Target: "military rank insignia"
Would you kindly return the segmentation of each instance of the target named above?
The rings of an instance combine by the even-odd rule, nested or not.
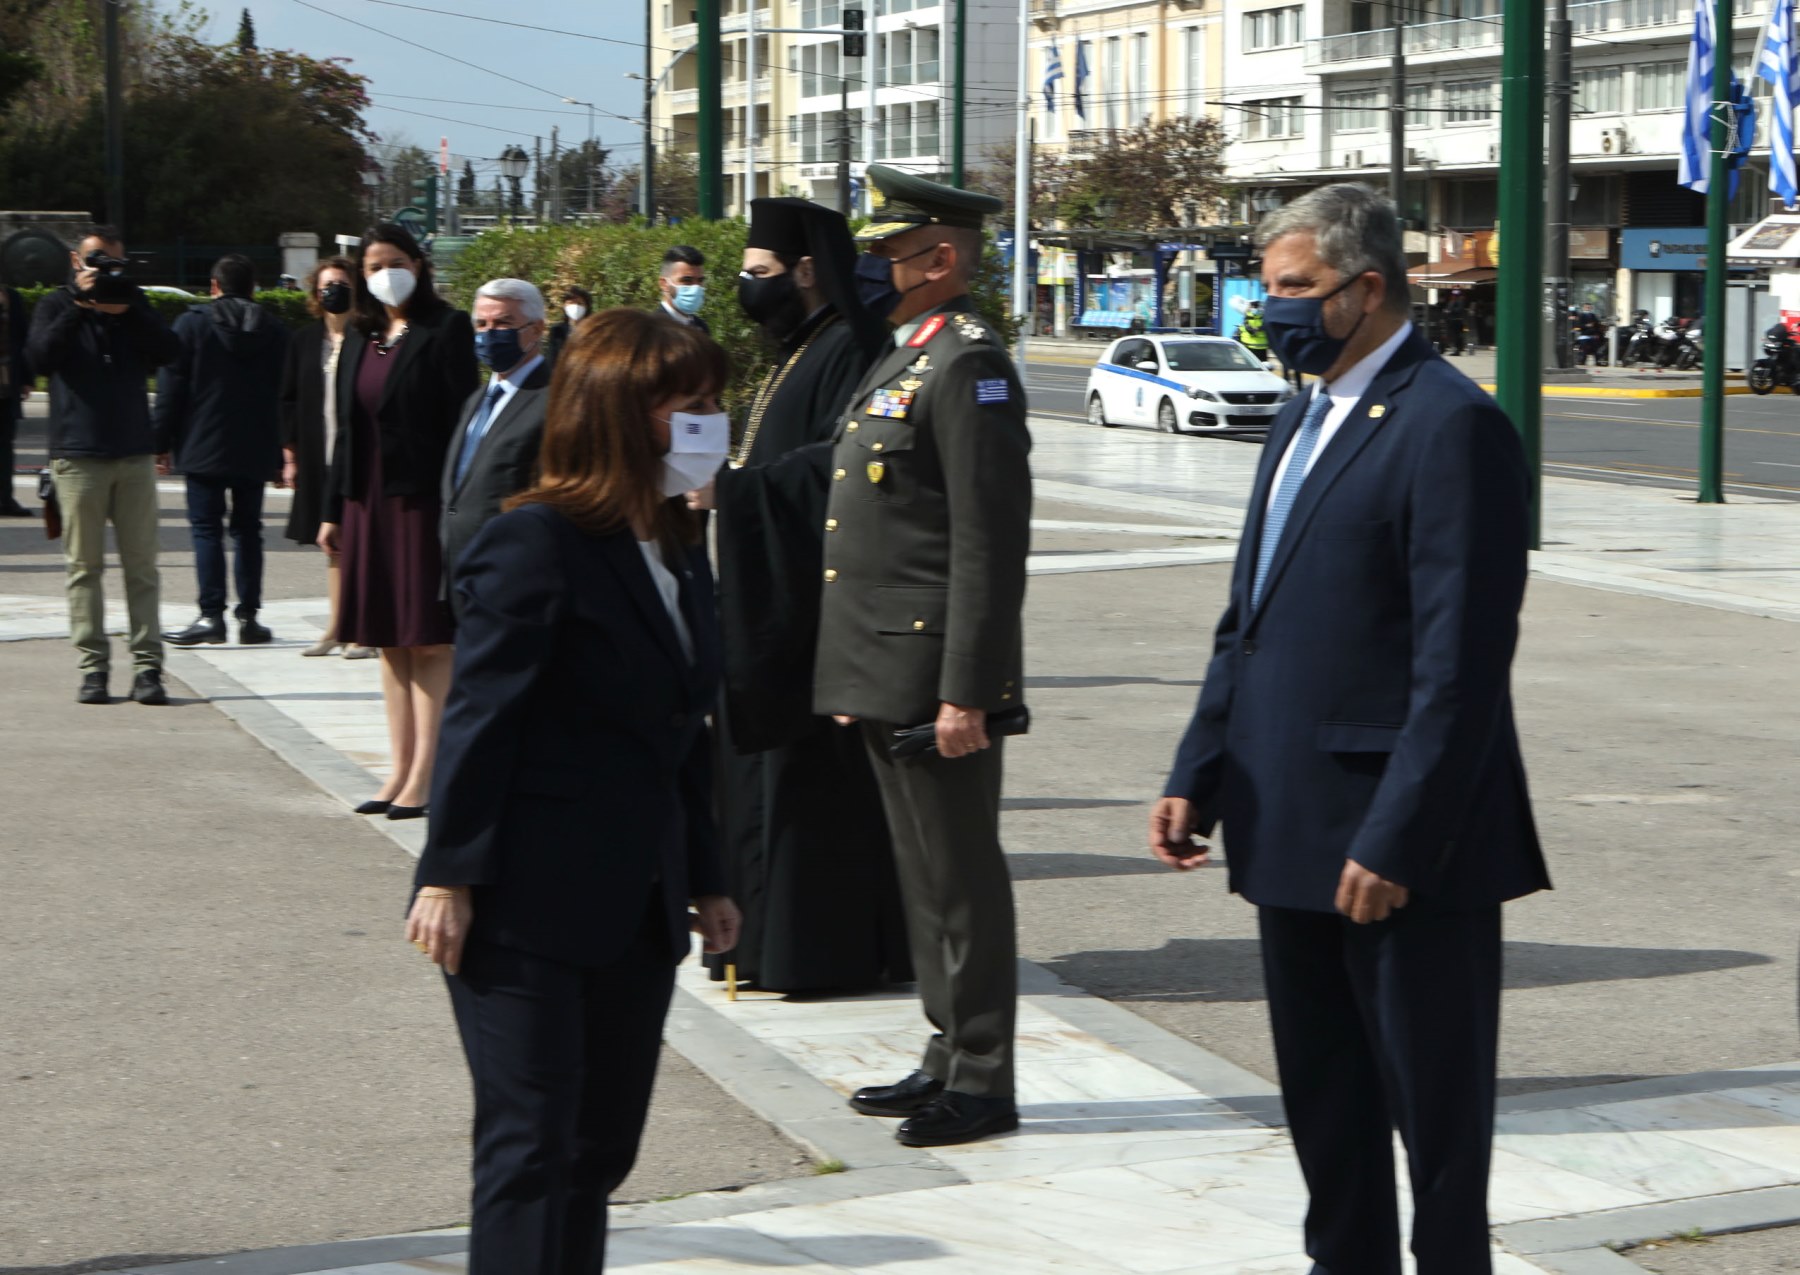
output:
[[[885,463],[879,460],[867,462],[866,473],[870,484],[880,484],[885,474]]]
[[[875,393],[866,411],[866,415],[896,419],[905,419],[914,398],[914,392],[909,390],[893,390],[883,389]]]
[[[938,314],[925,321],[915,334],[908,340],[907,345],[913,348],[924,346],[943,328],[947,320],[945,315]]]
[[[909,370],[916,375],[930,370],[931,366],[929,354],[921,354],[915,362],[911,364]]]
[[[969,316],[965,315],[958,315],[956,321],[958,331],[965,340],[972,341],[985,341],[987,337],[986,329],[979,323]]]
[[[908,377],[899,382],[900,390],[908,392],[914,392],[923,386],[923,381],[917,377]]]

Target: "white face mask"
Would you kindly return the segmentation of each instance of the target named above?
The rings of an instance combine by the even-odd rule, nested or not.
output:
[[[661,484],[662,495],[673,497],[703,487],[711,480],[727,458],[730,442],[730,417],[727,413],[694,414],[677,412],[670,415],[670,451],[663,457]]]
[[[385,306],[403,307],[413,294],[417,284],[417,278],[410,270],[395,267],[382,270],[368,277],[367,284],[372,295]]]
[[[571,303],[564,306],[564,312],[570,322],[577,322],[586,317],[587,313],[587,306],[575,303]]]

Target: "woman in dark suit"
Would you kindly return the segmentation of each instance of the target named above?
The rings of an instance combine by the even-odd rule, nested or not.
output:
[[[690,922],[713,952],[734,946],[740,918],[720,883],[705,720],[721,673],[710,577],[695,517],[670,497],[703,485],[724,459],[730,427],[716,400],[729,375],[724,351],[696,329],[621,308],[588,319],[569,340],[552,381],[537,483],[476,535],[454,572],[462,618],[425,850],[419,863],[407,937],[443,967],[476,1091],[471,1275],[586,1275],[603,1270],[606,1200],[632,1167],[646,1117],[675,966],[687,951]]]
[[[284,461],[282,482],[294,492],[285,537],[298,544],[315,545],[322,524],[331,463],[339,434],[335,392],[338,370],[354,307],[357,267],[349,258],[339,256],[322,259],[304,282],[307,308],[317,321],[297,331],[288,346],[280,397],[280,415]],[[330,618],[321,639],[301,653],[307,656],[327,656],[344,647],[347,658],[365,658],[378,654],[372,648],[345,645],[338,637],[341,575],[337,555],[327,555]]]
[[[342,588],[338,637],[381,650],[383,692],[390,737],[393,772],[374,798],[357,807],[358,813],[413,819],[425,814],[442,713],[451,673],[452,616],[443,592],[443,567],[438,529],[440,480],[446,452],[464,404],[479,384],[472,326],[468,314],[451,308],[436,293],[431,264],[406,228],[386,222],[367,231],[358,249],[357,321],[339,361],[336,387],[339,436],[333,459],[331,491],[318,542],[327,552],[341,554]]]

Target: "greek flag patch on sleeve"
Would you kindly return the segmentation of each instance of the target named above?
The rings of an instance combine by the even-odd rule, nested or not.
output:
[[[998,404],[1009,402],[1010,392],[1007,380],[1003,378],[979,379],[975,385],[975,397],[978,405]]]

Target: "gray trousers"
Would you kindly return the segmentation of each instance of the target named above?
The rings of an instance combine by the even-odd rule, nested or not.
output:
[[[894,761],[885,745],[892,726],[866,721],[864,731],[892,836],[914,967],[924,1012],[935,1030],[926,1047],[920,1069],[956,1093],[1013,1098],[1017,976],[1016,935],[1011,880],[999,839],[1003,741],[995,738],[989,750],[951,761],[932,751],[907,761]]]

